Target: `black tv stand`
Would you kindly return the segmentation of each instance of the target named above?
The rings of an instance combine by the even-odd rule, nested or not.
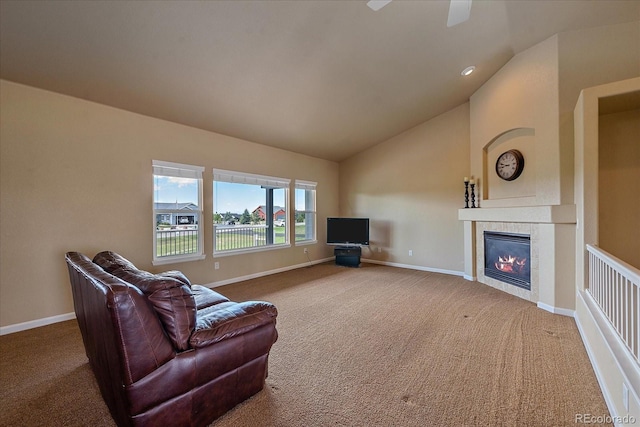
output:
[[[361,253],[361,247],[357,246],[339,246],[334,249],[335,261],[336,265],[351,267],[359,267],[360,263]]]

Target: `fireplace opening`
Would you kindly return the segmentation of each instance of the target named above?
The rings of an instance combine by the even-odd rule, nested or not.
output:
[[[531,290],[530,257],[530,235],[484,231],[485,276],[490,277],[527,290]]]

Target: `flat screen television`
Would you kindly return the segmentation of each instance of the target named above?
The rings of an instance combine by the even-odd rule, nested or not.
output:
[[[327,219],[327,244],[332,245],[358,246],[365,245],[369,245],[369,218],[343,218],[331,217]]]

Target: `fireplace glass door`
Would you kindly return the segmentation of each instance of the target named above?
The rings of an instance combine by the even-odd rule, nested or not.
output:
[[[485,276],[525,289],[531,290],[530,259],[530,236],[528,235],[484,231]]]

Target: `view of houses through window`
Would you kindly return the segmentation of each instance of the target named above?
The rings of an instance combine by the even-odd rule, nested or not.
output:
[[[295,243],[316,242],[316,182],[295,181],[294,203],[295,211],[291,218],[288,212],[290,179],[272,177],[214,169],[213,174],[213,213],[208,215],[213,220],[213,231],[214,253],[223,254],[289,245],[292,234]],[[153,197],[154,237],[154,263],[160,263],[204,258],[203,244],[202,173],[205,168],[153,160],[154,193]]]
[[[154,263],[178,258],[182,260],[194,258],[199,260],[203,255],[203,247],[202,230],[199,226],[202,215],[202,173],[205,168],[194,166],[158,161],[153,161],[154,193],[153,199],[154,203],[153,210],[155,223],[154,244]]]
[[[214,253],[248,250],[265,247],[289,244],[288,215],[287,215],[289,179],[271,177],[220,170],[214,170],[213,200]]]

